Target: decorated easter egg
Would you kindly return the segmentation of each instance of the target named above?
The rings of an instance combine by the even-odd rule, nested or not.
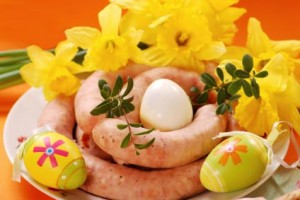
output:
[[[260,180],[264,173],[269,162],[268,149],[265,144],[263,139],[258,136],[245,132],[246,133],[240,132],[243,134],[238,134],[225,140],[215,147],[206,158],[200,171],[200,180],[204,187],[211,191],[218,192],[230,192],[245,188],[246,188]]]
[[[188,124],[192,121],[193,115],[192,105],[186,92],[176,83],[170,80],[166,79],[158,79],[150,84],[146,90],[141,102],[140,115],[141,120],[145,128],[155,128],[162,131],[166,131],[175,130],[183,127]]]
[[[87,175],[85,162],[79,149],[75,143],[66,137],[56,132],[46,131],[33,136],[27,140],[24,149],[23,156],[23,160],[28,173],[32,178],[41,184],[49,187],[58,189],[69,190],[77,188],[83,184],[85,180]]]

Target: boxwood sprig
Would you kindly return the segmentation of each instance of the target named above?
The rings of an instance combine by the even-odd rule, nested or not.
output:
[[[102,79],[98,81],[98,85],[99,91],[104,100],[91,111],[91,115],[98,115],[105,114],[109,118],[124,116],[126,124],[118,124],[117,127],[119,130],[128,129],[128,133],[123,139],[120,145],[121,148],[125,148],[129,146],[130,142],[133,142],[137,155],[141,154],[137,151],[140,150],[145,149],[151,146],[154,142],[156,138],[153,138],[149,141],[145,143],[141,144],[134,142],[133,135],[139,136],[151,133],[154,129],[150,129],[142,132],[136,133],[132,133],[132,128],[142,127],[142,123],[130,123],[126,115],[132,111],[134,111],[135,107],[132,103],[134,97],[126,97],[132,90],[134,83],[132,78],[128,77],[127,85],[124,92],[122,92],[123,84],[124,86],[124,81],[121,76],[117,76],[114,85],[112,89],[111,88],[106,81]]]
[[[253,58],[247,54],[243,56],[242,61],[243,69],[237,69],[236,66],[231,63],[227,63],[225,66],[225,71],[231,76],[231,80],[225,79],[224,72],[222,68],[216,67],[216,74],[220,81],[218,83],[213,76],[207,73],[200,74],[200,79],[205,85],[204,91],[199,91],[197,87],[192,87],[191,91],[194,95],[192,102],[194,106],[200,106],[207,103],[208,98],[208,93],[211,91],[217,91],[217,102],[218,106],[216,112],[218,114],[223,114],[227,112],[232,112],[233,106],[233,102],[237,101],[241,96],[238,92],[242,90],[244,95],[248,97],[260,98],[260,88],[256,80],[258,78],[264,78],[268,76],[268,71],[261,71],[257,73],[253,69],[254,65],[253,62]]]

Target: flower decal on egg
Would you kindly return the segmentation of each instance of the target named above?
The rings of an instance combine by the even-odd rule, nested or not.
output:
[[[62,150],[56,148],[60,146],[65,143],[64,142],[63,140],[58,140],[51,145],[50,138],[51,137],[46,137],[45,136],[44,141],[45,146],[35,146],[33,150],[33,152],[44,152],[37,162],[38,165],[42,167],[45,162],[47,158],[49,158],[51,165],[54,168],[58,166],[57,159],[56,161],[55,154],[61,156],[67,157],[69,153],[69,152]]]
[[[219,160],[219,164],[223,165],[224,167],[227,163],[230,157],[231,157],[232,160],[234,165],[237,165],[242,162],[241,158],[238,152],[245,153],[247,152],[247,146],[245,145],[238,145],[238,143],[243,139],[239,138],[235,138],[234,140],[227,140],[222,144],[220,149],[218,149],[215,153],[215,155],[222,154],[222,155]]]

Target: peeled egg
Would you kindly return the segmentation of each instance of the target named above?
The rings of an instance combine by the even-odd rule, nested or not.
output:
[[[75,143],[66,137],[58,133],[49,131],[47,132],[40,133],[32,137],[26,141],[25,148],[23,154],[23,160],[28,173],[32,178],[41,184],[49,187],[58,189],[69,190],[77,188],[81,186],[84,182],[86,178],[87,174],[85,162],[79,149]]]
[[[150,84],[146,90],[141,102],[140,115],[141,121],[146,128],[154,128],[158,129],[162,131],[166,131],[175,130],[183,127],[191,122],[193,117],[193,112],[191,103],[188,96],[182,88],[176,83],[170,80],[166,79],[158,79]]]
[[[218,192],[230,192],[246,188],[260,180],[265,171],[269,161],[268,150],[264,143],[262,138],[252,134],[238,134],[240,135],[233,136],[225,140],[215,147],[207,157],[200,171],[200,180],[204,187],[211,191]]]

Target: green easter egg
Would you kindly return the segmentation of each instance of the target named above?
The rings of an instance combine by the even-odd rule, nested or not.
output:
[[[268,150],[265,145],[262,138],[252,134],[238,134],[240,135],[233,136],[225,140],[215,147],[205,160],[200,172],[200,180],[204,187],[211,191],[218,192],[230,192],[249,187],[251,185],[257,182],[261,178],[265,171],[269,160],[268,155]]]

